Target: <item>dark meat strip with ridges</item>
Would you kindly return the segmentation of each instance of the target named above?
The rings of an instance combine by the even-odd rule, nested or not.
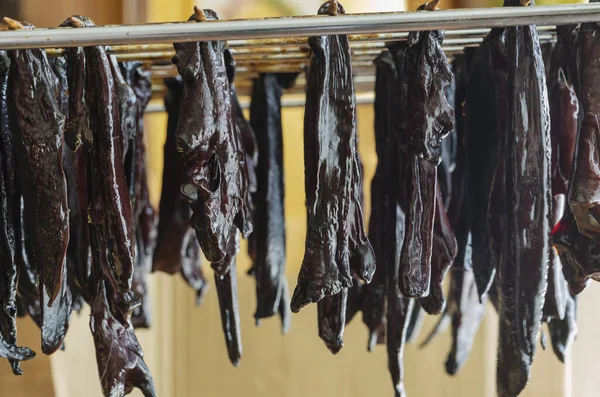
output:
[[[10,359],[14,375],[21,375],[20,361],[29,359],[35,356],[34,352],[26,348],[16,347],[17,330],[16,326],[17,306],[17,286],[19,274],[17,257],[18,235],[20,212],[20,200],[15,178],[15,167],[13,149],[13,136],[11,128],[11,118],[8,107],[8,82],[10,61],[5,51],[0,51],[0,154],[2,169],[0,173],[0,226],[0,303],[1,307],[0,316],[0,357]]]
[[[18,178],[25,201],[25,215],[26,225],[33,237],[34,255],[41,281],[45,286],[51,302],[58,296],[62,280],[63,268],[69,236],[69,225],[66,183],[62,165],[62,151],[65,118],[60,111],[55,94],[55,78],[50,68],[44,50],[14,50],[8,52],[11,62],[9,78],[9,108],[15,115],[14,129],[18,168]],[[33,25],[6,19],[11,29],[32,29]]]
[[[152,378],[149,370],[143,359],[143,352],[131,324],[122,322],[116,317],[110,305],[105,281],[99,279],[91,306],[90,328],[93,336],[100,381],[105,396],[120,397],[130,393],[134,387],[139,388],[145,397],[156,397]]]
[[[135,334],[130,320],[132,311],[141,304],[130,287],[133,268],[133,223],[122,155],[123,138],[121,134],[118,107],[118,97],[109,59],[104,47],[85,47],[87,74],[85,94],[87,102],[96,106],[90,109],[90,123],[94,136],[88,164],[88,174],[90,203],[89,214],[91,249],[93,261],[91,284],[95,287],[92,293],[90,328],[93,336],[101,386],[105,396],[123,396],[131,392],[134,387],[138,387],[146,397],[156,395],[151,375],[143,359],[143,353]],[[80,17],[71,17],[72,25],[82,28],[93,21]]]
[[[350,214],[351,206],[360,207],[354,185],[360,181],[354,175],[357,169],[356,146],[356,102],[353,88],[349,46],[347,36],[315,36],[308,39],[313,52],[308,75],[304,133],[305,183],[308,221],[304,257],[291,303],[292,312],[297,312],[305,305],[316,302],[327,296],[338,294],[341,290],[352,286],[352,277],[350,271],[350,234],[353,228],[349,221],[354,214]],[[342,5],[334,0],[321,5],[319,14],[337,15],[345,13]]]
[[[227,272],[224,261],[228,240],[231,234],[231,227],[234,223],[246,237],[252,230],[252,225],[248,197],[248,179],[241,139],[232,117],[230,90],[223,57],[224,41],[180,43],[174,44],[176,53],[173,59],[184,81],[183,99],[176,132],[176,145],[185,163],[187,176],[183,191],[192,203],[193,212],[191,223],[197,233],[200,244],[205,255],[211,262],[214,270],[221,275]],[[189,21],[200,22],[219,19],[213,10],[201,10],[196,7],[195,14],[190,17]]]
[[[405,136],[409,151],[427,160],[437,166],[441,160],[441,142],[451,132],[455,129],[454,112],[446,99],[446,92],[452,83],[452,73],[446,57],[441,47],[444,36],[444,30],[432,30],[434,31],[410,32],[406,44],[404,71],[406,78],[403,82],[410,101],[406,101]],[[437,10],[438,0],[434,0],[421,6],[417,9],[432,11]]]
[[[518,395],[529,381],[531,366],[541,326],[543,304],[547,285],[548,257],[550,246],[549,235],[552,203],[550,165],[551,156],[549,107],[546,86],[544,67],[535,25],[506,29],[506,49],[508,66],[509,104],[506,155],[506,228],[501,260],[498,269],[499,316],[500,320],[497,381],[497,389],[500,397]],[[515,5],[509,1],[506,6]]]

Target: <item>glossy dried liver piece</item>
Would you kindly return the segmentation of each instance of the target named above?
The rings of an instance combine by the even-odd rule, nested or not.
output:
[[[281,116],[281,97],[284,89],[293,86],[297,74],[264,74],[254,81],[250,111],[250,122],[256,138],[258,153],[258,162],[256,166],[257,189],[252,198],[254,206],[254,230],[249,239],[251,254],[253,261],[253,273],[256,279],[257,308],[255,314],[257,321],[271,316],[277,313],[281,305],[287,304],[287,281],[285,277],[286,243],[286,228],[284,214],[284,175],[283,152],[283,136]]]
[[[577,147],[568,198],[568,202],[580,232],[600,244],[600,171],[597,166],[600,161],[600,125],[598,121],[600,100],[600,89],[598,85],[600,78],[600,60],[594,55],[600,48],[600,42],[598,35],[600,28],[595,23],[581,24],[578,39],[579,78],[580,86],[578,93],[581,105],[582,122],[577,141]]]
[[[9,98],[8,83],[10,61],[6,52],[0,50],[0,153],[2,168],[0,175],[0,199],[1,204],[0,218],[3,226],[0,230],[0,303],[2,307],[0,314],[0,357],[11,359],[11,365],[15,376],[22,373],[19,362],[35,357],[35,353],[26,348],[16,347],[17,330],[16,326],[17,304],[18,263],[16,257],[18,229],[20,225],[20,201],[14,173],[13,137],[11,127],[12,120],[8,105]]]
[[[350,236],[351,232],[360,230],[353,219],[357,213],[350,213],[351,207],[356,211],[361,208],[357,190],[360,180],[357,175],[358,161],[356,154],[356,106],[350,61],[350,51],[347,36],[309,37],[309,44],[312,50],[311,63],[308,76],[304,132],[305,184],[308,219],[305,253],[291,305],[292,311],[297,312],[304,306],[340,292],[344,288],[352,287],[352,275],[350,269],[350,259],[356,260],[360,267],[367,269],[366,253],[372,254],[368,241],[360,235]],[[337,15],[345,13],[343,6],[334,0],[321,5],[319,14]],[[371,270],[358,272],[357,276],[370,279]]]
[[[531,366],[541,326],[543,304],[547,286],[548,256],[550,245],[549,236],[552,199],[550,181],[550,120],[544,68],[535,25],[506,29],[506,50],[509,88],[508,92],[509,104],[506,155],[506,187],[505,194],[506,206],[504,243],[502,249],[502,260],[498,267],[499,316],[500,320],[497,382],[498,396],[517,396],[529,381]]]
[[[176,145],[180,151],[186,167],[187,181],[182,190],[191,202],[194,211],[191,222],[196,231],[205,256],[211,261],[215,270],[220,274],[227,273],[227,268],[219,265],[225,256],[232,225],[236,225],[244,235],[248,235],[252,229],[247,197],[248,191],[248,180],[245,171],[245,159],[240,137],[233,121],[229,86],[223,56],[224,42],[210,42],[174,43],[176,54],[173,59],[184,81],[183,99],[176,134]],[[190,17],[190,21],[200,22],[219,19],[214,11],[195,9],[196,13]]]
[[[64,131],[64,119],[55,96],[55,83],[44,50],[15,50],[8,52],[11,62],[9,81],[10,98],[9,104],[16,117],[14,134],[19,137],[15,140],[20,184],[25,199],[26,221],[34,241],[34,254],[37,259],[41,281],[45,285],[51,302],[57,297],[61,284],[62,270],[69,238],[69,224],[65,176],[62,167],[62,150]],[[6,20],[11,29],[32,29],[32,25],[11,20]],[[33,91],[35,95],[29,95]]]

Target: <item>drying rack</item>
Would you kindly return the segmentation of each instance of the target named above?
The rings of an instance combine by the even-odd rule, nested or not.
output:
[[[600,21],[600,3],[581,4],[525,7],[504,7],[429,11],[353,14],[334,16],[309,16],[278,18],[209,21],[201,23],[190,22],[100,26],[85,28],[66,28],[38,29],[0,32],[0,49],[46,48],[49,56],[59,56],[63,48],[102,45],[110,46],[108,51],[122,61],[141,60],[152,73],[153,89],[156,96],[163,94],[163,79],[177,75],[176,69],[170,62],[173,52],[172,42],[224,40],[237,62],[236,86],[243,106],[247,106],[253,79],[261,73],[278,72],[302,72],[308,66],[310,50],[307,44],[307,36],[349,34],[358,104],[373,102],[374,72],[373,60],[390,41],[405,40],[409,32],[436,29],[445,29],[444,51],[450,56],[462,51],[466,46],[477,46],[490,28],[535,24],[539,27],[540,42],[548,42],[555,39],[554,27],[558,25]],[[301,106],[304,102],[303,96],[305,79],[300,77],[295,87],[287,91],[283,99],[283,106]],[[150,112],[163,111],[163,106],[152,103],[149,108]]]

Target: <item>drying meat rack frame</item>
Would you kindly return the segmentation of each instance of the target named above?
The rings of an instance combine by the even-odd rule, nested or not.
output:
[[[8,50],[34,48],[46,48],[49,56],[59,56],[63,48],[101,45],[110,46],[109,51],[121,61],[134,60],[144,61],[152,73],[155,94],[163,93],[162,80],[178,74],[169,59],[174,55],[172,42],[224,40],[236,59],[237,67],[236,87],[244,105],[248,102],[245,98],[251,89],[252,79],[261,73],[278,72],[302,72],[308,66],[310,50],[307,44],[307,36],[349,34],[358,103],[371,103],[373,99],[374,75],[373,59],[378,55],[388,42],[406,39],[409,32],[437,29],[446,29],[444,51],[450,55],[462,51],[465,46],[477,46],[490,28],[535,24],[539,26],[540,42],[555,40],[554,25],[590,22],[600,22],[600,3],[523,7],[503,7],[428,11],[350,14],[335,16],[308,16],[256,19],[207,21],[202,23],[186,22],[99,26],[94,27],[37,29],[0,32],[0,49]],[[288,91],[283,100],[283,106],[303,106],[304,81],[301,77],[295,87]],[[148,111],[162,111],[161,106],[151,104]]]

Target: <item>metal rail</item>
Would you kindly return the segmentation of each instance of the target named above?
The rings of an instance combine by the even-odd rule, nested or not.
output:
[[[514,26],[531,24],[550,25],[600,21],[600,3],[584,4],[520,7],[504,7],[473,9],[459,9],[430,12],[426,11],[340,15],[335,17],[323,16],[237,20],[209,21],[201,23],[169,23],[134,25],[102,26],[77,29],[76,33],[72,28],[41,29],[8,31],[0,32],[0,49],[55,48],[103,45],[148,44],[211,40],[264,39],[262,45],[280,44],[282,40],[291,44],[303,44],[306,36],[339,34],[372,35],[406,32],[433,29],[467,29]]]

